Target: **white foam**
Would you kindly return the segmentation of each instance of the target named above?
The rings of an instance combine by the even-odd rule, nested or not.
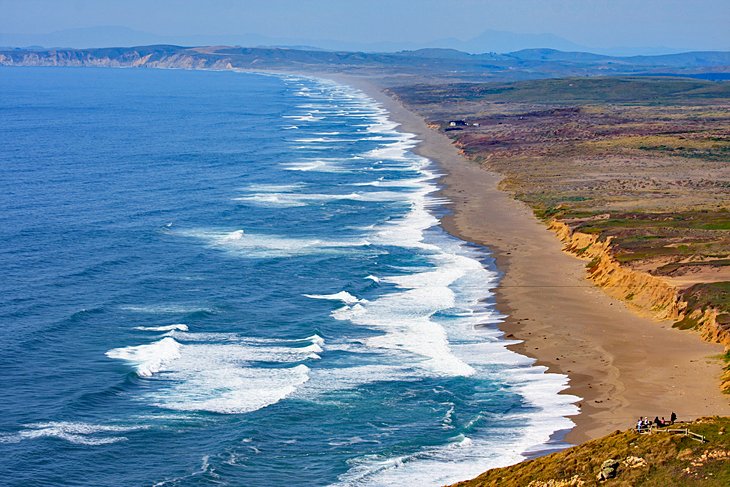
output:
[[[333,485],[344,486],[355,486],[366,485],[375,487],[399,485],[438,486],[450,484],[457,481],[475,477],[486,469],[486,465],[498,464],[504,466],[518,461],[521,457],[518,453],[510,449],[498,453],[492,448],[487,450],[470,438],[459,435],[448,446],[425,448],[414,454],[391,457],[386,457],[379,455],[367,455],[350,461],[351,468]]]
[[[385,145],[376,149],[369,151],[366,156],[373,159],[379,159],[401,161],[408,160],[408,161],[412,160],[407,151],[415,146],[415,142],[403,140],[396,141],[398,142]]]
[[[298,138],[293,140],[296,142],[308,144],[324,143],[341,142],[353,142],[358,140],[356,139],[345,139],[330,137],[313,137],[309,138]]]
[[[294,149],[302,151],[329,151],[335,149],[335,147],[330,145],[304,145],[300,146],[295,146]]]
[[[374,123],[367,125],[367,131],[373,133],[396,133],[395,129],[401,125],[396,122],[390,121],[385,115],[381,115],[376,117]]]
[[[302,103],[304,104],[299,104],[295,106],[298,108],[307,109],[311,109],[315,111],[315,112],[319,112],[321,110],[326,110],[332,108],[331,105],[320,103]]]
[[[146,396],[149,401],[163,408],[184,411],[208,411],[220,413],[237,414],[251,412],[276,403],[295,392],[298,387],[309,380],[309,368],[301,362],[309,360],[317,360],[324,351],[324,341],[318,334],[302,339],[251,339],[244,337],[231,338],[231,334],[198,334],[174,331],[176,337],[186,342],[182,344],[170,336],[149,344],[114,349],[107,352],[107,356],[130,363],[140,377],[159,381],[160,387],[152,389]],[[300,346],[302,342],[309,342],[307,346]]]
[[[316,116],[311,113],[300,115],[289,115],[282,117],[284,118],[291,119],[303,122],[314,122],[323,120],[326,117],[320,116]]]
[[[334,294],[323,295],[309,294],[304,294],[304,296],[312,299],[329,300],[334,300],[341,301],[347,304],[351,304],[367,302],[367,300],[363,300],[359,299],[346,291],[341,291]]]
[[[174,374],[174,379],[185,379],[169,393],[158,395],[156,404],[161,407],[184,411],[207,411],[225,414],[240,414],[252,412],[277,403],[295,392],[297,387],[307,382],[309,367],[300,364],[291,368],[278,368],[274,369],[260,368],[225,367],[197,370],[193,376],[189,371]]]
[[[116,436],[100,435],[100,433],[124,433],[149,428],[141,425],[130,426],[114,425],[104,425],[80,422],[72,422],[61,421],[57,422],[50,422],[26,424],[24,429],[16,433],[0,434],[0,443],[15,443],[25,440],[45,438],[54,438],[64,440],[74,444],[95,446],[100,445],[105,445],[128,440],[123,436]]]
[[[362,240],[333,240],[310,238],[286,237],[248,232],[241,238],[231,239],[231,232],[206,229],[176,230],[178,235],[200,239],[212,248],[228,252],[238,257],[259,258],[273,258],[290,257],[300,255],[348,252],[348,249],[370,245],[368,241]]]
[[[376,283],[380,283],[381,281],[381,279],[376,276],[372,275],[369,275],[364,278],[372,281]]]
[[[557,430],[570,428],[574,424],[564,416],[576,414],[578,409],[570,402],[578,399],[559,395],[557,393],[565,388],[564,377],[556,374],[545,374],[539,368],[524,367],[517,370],[527,371],[531,377],[517,376],[510,382],[523,384],[526,397],[538,399],[533,405],[539,409],[516,414],[500,416],[503,421],[511,421],[520,425],[520,429],[478,437],[459,435],[451,439],[451,443],[438,447],[426,447],[412,454],[395,457],[368,455],[352,460],[350,470],[341,476],[337,485],[346,486],[364,485],[375,486],[410,485],[435,486],[450,484],[475,477],[485,470],[510,465],[525,459],[525,452],[548,441],[551,434]],[[549,387],[536,395],[534,386],[543,387]]]
[[[223,241],[231,241],[229,242],[237,241],[241,240],[244,236],[245,233],[244,230],[236,230],[234,231],[229,233],[223,237],[222,238]]]
[[[316,334],[306,338],[306,340],[308,340],[321,346],[323,346],[325,342],[324,338]]]
[[[301,350],[299,347],[304,343],[323,345],[325,340],[318,333],[302,339],[294,338],[265,338],[240,336],[240,334],[231,332],[201,332],[191,333],[173,330],[166,335],[177,339],[186,343],[191,342],[220,342],[228,344],[233,344],[254,345],[264,347],[262,348],[253,348],[250,350],[260,350],[265,354],[270,354],[273,352],[279,352],[286,353],[287,351],[294,352]],[[265,357],[260,355],[249,355],[247,359],[254,360],[265,360]],[[290,360],[290,356],[285,356],[284,361]]]
[[[437,287],[446,287],[452,284],[469,273],[482,271],[484,269],[479,262],[471,258],[454,254],[438,254],[431,257],[432,261],[438,264],[433,270],[424,272],[395,276],[384,277],[382,281],[394,284],[401,288],[411,289]]]
[[[424,243],[424,230],[432,227],[438,224],[438,220],[430,213],[426,209],[423,203],[414,202],[412,206],[412,211],[402,218],[390,220],[376,228],[372,240],[375,244],[405,247],[420,248],[427,250],[439,250],[436,246],[430,244]]]
[[[314,159],[312,160],[307,160],[282,164],[284,169],[290,171],[316,172],[339,173],[348,172],[348,170],[342,167],[337,163],[343,161],[340,159]]]
[[[128,305],[126,306],[121,306],[120,309],[132,312],[148,314],[188,314],[200,312],[212,313],[216,311],[212,308],[183,305],[158,305],[138,306]]]
[[[382,179],[367,182],[353,183],[353,186],[363,186],[382,187],[405,188],[423,188],[423,184],[428,178],[418,178],[416,179],[409,179],[386,181]]]
[[[185,331],[185,332],[189,331],[189,327],[185,324],[170,324],[172,325],[154,326],[150,327],[140,326],[133,328],[137,330],[162,332],[178,330],[179,331]]]
[[[408,196],[400,192],[386,191],[368,192],[340,194],[327,194],[323,193],[315,194],[289,193],[262,193],[243,196],[233,199],[237,201],[241,201],[262,206],[269,206],[290,207],[305,206],[312,203],[325,203],[337,201],[382,202],[395,201],[405,201],[409,199]]]
[[[111,350],[105,353],[109,358],[122,359],[134,364],[137,374],[141,377],[149,377],[158,372],[166,365],[175,360],[181,357],[180,351],[181,345],[171,337],[166,337],[158,341],[151,344],[126,347]]]
[[[291,192],[299,190],[306,186],[304,183],[280,184],[272,184],[261,183],[257,184],[249,184],[243,189],[248,192],[257,193],[280,193]]]
[[[382,332],[384,334],[364,339],[367,345],[374,348],[413,353],[421,358],[414,361],[416,365],[426,368],[439,375],[468,376],[474,374],[474,369],[451,352],[446,332],[441,325],[431,320],[431,316],[437,311],[451,307],[454,301],[453,292],[446,287],[430,287],[389,294],[367,303],[360,303],[337,310],[332,314],[335,319],[344,320]]]

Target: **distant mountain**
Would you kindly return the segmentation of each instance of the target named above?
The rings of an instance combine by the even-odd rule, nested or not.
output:
[[[509,56],[520,60],[539,61],[557,61],[580,62],[591,62],[604,61],[612,58],[609,56],[584,52],[562,51],[554,49],[539,48],[537,49],[525,49],[508,53]]]
[[[703,51],[647,56],[610,56],[585,52],[568,52],[551,49],[526,49],[506,54],[507,56],[526,61],[545,61],[579,63],[613,63],[631,65],[662,66],[679,68],[700,66],[705,67],[730,66],[730,52],[724,51]]]
[[[586,50],[586,48],[561,37],[551,34],[528,34],[494,30],[487,30],[478,36],[467,40],[449,39],[437,40],[427,44],[430,46],[451,48],[472,53],[483,53],[488,52],[505,53],[530,48],[549,48],[559,50]]]
[[[278,69],[319,72],[328,71],[392,76],[396,82],[403,82],[405,76],[410,76],[420,81],[457,80],[469,82],[507,81],[548,78],[622,75],[661,76],[691,76],[709,79],[723,79],[720,74],[730,72],[730,52],[695,52],[658,56],[614,57],[582,52],[568,52],[550,49],[527,49],[504,54],[489,53],[473,54],[451,49],[436,48],[390,53],[377,53],[281,48],[257,48],[224,46],[182,47],[174,45],[150,45],[152,46],[81,49],[18,49],[0,50],[0,65],[13,66],[61,66],[136,67],[227,70],[234,69]]]
[[[62,30],[46,34],[18,34],[0,33],[0,46],[24,47],[35,46],[74,48],[119,47],[129,47],[160,44],[171,44],[187,46],[236,45],[251,47],[283,47],[316,50],[375,52],[417,51],[421,49],[450,49],[470,53],[504,53],[537,48],[574,52],[597,52],[604,55],[650,55],[676,53],[676,50],[655,47],[637,48],[593,49],[549,33],[539,34],[522,33],[494,30],[487,30],[477,36],[468,39],[446,38],[420,42],[387,41],[369,42],[358,42],[327,39],[305,38],[281,38],[255,34],[177,35],[165,36],[119,26],[100,26]]]
[[[425,48],[411,51],[407,50],[401,51],[395,54],[410,57],[416,57],[436,59],[448,59],[467,60],[475,56],[469,53],[454,49],[442,48]]]
[[[277,47],[278,46],[297,47],[305,49],[319,49],[310,45],[300,39],[296,40],[277,39],[255,34],[227,35],[194,35],[164,36],[119,26],[101,26],[95,27],[68,29],[45,34],[6,34],[0,33],[0,45],[6,46],[23,47],[34,45],[41,45],[47,47],[84,49],[108,47],[130,47],[150,45],[171,44],[186,46],[237,45]]]
[[[623,58],[625,61],[636,64],[660,64],[673,67],[694,66],[705,66],[709,67],[730,65],[730,52],[726,51],[697,51],[695,52],[689,52],[656,56],[634,56]]]

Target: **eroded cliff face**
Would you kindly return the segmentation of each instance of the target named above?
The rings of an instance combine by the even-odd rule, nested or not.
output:
[[[215,56],[211,57],[188,50],[183,51],[179,50],[175,51],[156,50],[152,52],[146,52],[142,50],[126,49],[120,52],[110,49],[95,51],[69,50],[56,50],[37,52],[30,51],[10,52],[0,53],[0,65],[11,66],[55,66],[78,67],[138,67],[161,68],[194,69],[232,69],[231,58]]]
[[[719,310],[710,307],[694,308],[682,298],[679,290],[658,277],[622,266],[614,257],[611,250],[611,239],[600,240],[598,236],[574,231],[564,222],[553,220],[549,224],[549,228],[554,231],[563,243],[565,251],[587,261],[588,278],[610,295],[623,301],[640,313],[651,316],[659,320],[671,320],[681,327],[697,329],[703,339],[730,347],[730,333],[718,320]],[[730,375],[725,385],[730,389]]]

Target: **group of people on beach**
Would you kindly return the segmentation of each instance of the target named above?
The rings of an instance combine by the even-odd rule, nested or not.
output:
[[[636,428],[638,432],[646,431],[650,429],[653,425],[656,427],[663,427],[668,426],[675,423],[677,416],[675,412],[672,412],[670,416],[670,420],[665,420],[664,416],[660,420],[658,416],[652,421],[647,417],[640,417],[637,421]]]

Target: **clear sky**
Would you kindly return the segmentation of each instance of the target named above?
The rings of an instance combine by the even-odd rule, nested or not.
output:
[[[730,0],[69,0],[0,0],[0,33],[38,34],[73,28],[103,26],[122,26],[163,36],[198,35],[260,34],[275,38],[322,39],[355,42],[421,42],[448,37],[469,39],[488,29],[533,34],[550,33],[584,46],[603,48],[622,46],[658,46],[694,49],[730,49]]]

